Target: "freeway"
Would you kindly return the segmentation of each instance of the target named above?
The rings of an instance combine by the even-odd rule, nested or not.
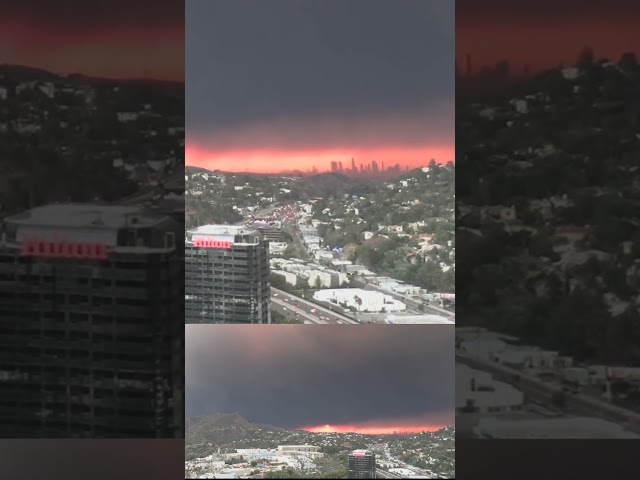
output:
[[[385,470],[379,469],[377,467],[376,472],[376,477],[379,478],[397,479],[404,478],[396,474],[394,474]]]
[[[271,290],[271,299],[276,305],[283,306],[287,306],[288,310],[300,315],[305,314],[303,316],[314,323],[341,324],[358,324],[358,322],[343,314],[314,303],[283,291],[272,287]],[[315,319],[308,318],[310,316]]]
[[[528,401],[540,402],[551,406],[553,394],[564,393],[563,385],[543,380],[533,375],[527,374],[519,370],[462,353],[463,352],[456,351],[456,360],[473,368],[490,372],[496,380],[511,384],[523,392]],[[640,415],[636,412],[614,405],[600,398],[580,393],[566,393],[565,397],[565,413],[570,413],[601,418],[618,424],[627,429],[636,433],[640,432]]]
[[[314,324],[326,324],[330,322],[322,319],[318,315],[305,311],[294,304],[292,304],[282,299],[272,297],[271,299],[273,308],[283,314],[289,316],[294,315],[296,319],[300,320],[303,319]]]

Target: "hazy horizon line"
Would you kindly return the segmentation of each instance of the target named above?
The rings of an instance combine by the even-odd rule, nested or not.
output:
[[[143,76],[133,76],[129,75],[123,76],[103,76],[87,73],[83,73],[79,71],[69,72],[58,71],[49,67],[38,66],[24,63],[14,63],[2,61],[0,67],[15,67],[29,69],[60,77],[66,77],[79,76],[95,80],[118,81],[141,82],[154,82],[173,83],[182,85],[186,84],[185,79],[165,78],[161,76],[151,76],[147,77]]]

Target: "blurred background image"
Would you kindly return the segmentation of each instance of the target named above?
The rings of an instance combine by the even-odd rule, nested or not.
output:
[[[631,439],[640,436],[640,319],[638,226],[640,219],[640,67],[637,61],[638,35],[631,19],[637,17],[637,6],[619,2],[538,2],[517,7],[503,1],[476,2],[458,1],[456,7],[456,151],[459,169],[456,187],[456,238],[459,249],[457,338],[456,342],[457,422],[460,437],[507,439]]]
[[[0,438],[181,438],[183,434],[183,345],[184,285],[183,281],[184,163],[184,3],[175,1],[168,4],[113,2],[98,6],[76,1],[59,4],[31,1],[3,5],[0,43]]]

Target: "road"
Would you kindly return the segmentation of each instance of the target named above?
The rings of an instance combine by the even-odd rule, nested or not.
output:
[[[271,300],[274,304],[287,309],[286,312],[293,312],[314,323],[337,324],[358,324],[358,322],[345,315],[296,296],[275,288],[271,288]]]
[[[255,212],[252,214],[253,218],[257,218],[266,217],[268,216],[279,207],[275,204],[259,211]],[[236,223],[236,225],[247,225],[253,223],[253,220],[249,219],[244,219],[241,221]]]
[[[496,380],[508,383],[524,392],[526,400],[549,405],[553,405],[552,395],[563,392],[563,386],[558,384],[545,381],[516,369],[467,355],[461,352],[456,352],[456,361],[477,369],[490,372]],[[599,398],[580,393],[568,393],[564,396],[566,400],[565,413],[579,415],[597,417],[616,423],[635,433],[640,433],[640,414],[624,408],[619,407]]]
[[[309,260],[309,254],[306,249],[306,248],[302,242],[302,238],[300,233],[294,221],[286,220],[283,225],[285,231],[291,235],[293,239],[293,246],[295,249],[295,255],[299,258],[305,260]]]

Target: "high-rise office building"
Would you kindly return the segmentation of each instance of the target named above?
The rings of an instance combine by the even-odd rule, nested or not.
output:
[[[185,319],[187,323],[270,323],[270,296],[269,273],[268,242],[257,230],[243,226],[223,225],[206,225],[187,231],[185,243],[185,290],[186,300]]]
[[[183,437],[184,290],[183,276],[184,262],[181,238],[183,227],[169,217],[131,206],[75,205],[49,205],[4,218],[0,246],[0,437],[104,437],[122,438]]]
[[[348,455],[348,479],[372,479],[376,478],[376,473],[375,454],[368,450],[355,450]]]
[[[264,239],[270,242],[282,242],[284,233],[282,228],[276,223],[272,222],[268,222],[256,221],[249,227],[258,230]]]

